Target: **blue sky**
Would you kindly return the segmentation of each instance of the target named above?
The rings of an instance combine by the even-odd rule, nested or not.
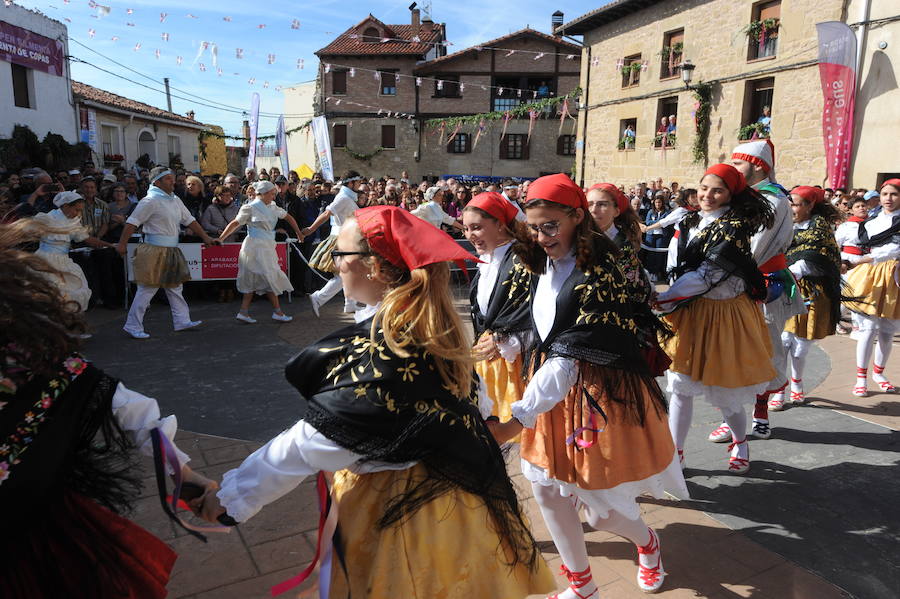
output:
[[[241,110],[248,109],[252,92],[260,92],[262,113],[280,114],[283,109],[283,95],[275,89],[314,79],[318,63],[313,53],[370,13],[387,23],[409,23],[409,0],[355,2],[344,0],[319,0],[309,3],[274,1],[263,3],[222,0],[192,4],[176,0],[37,0],[15,0],[16,4],[39,11],[68,25],[70,55],[154,89],[148,89],[88,65],[72,61],[73,79],[165,109],[162,79],[169,76],[173,96],[173,111],[182,114],[193,108],[199,121],[221,125],[230,134],[240,134]],[[604,4],[608,0],[597,0],[593,3],[558,0],[553,3],[513,3],[508,0],[458,0],[454,2],[432,1],[432,20],[446,23],[451,52],[492,39],[527,26],[549,33],[551,12],[562,9],[567,21]],[[213,66],[209,48],[195,61],[203,41],[217,45],[219,75]],[[260,134],[274,133],[276,118],[261,116]],[[236,58],[237,48],[243,49],[243,59]],[[303,69],[297,69],[297,60],[303,59]],[[299,21],[299,28],[292,29],[293,20]],[[274,54],[274,64],[269,64],[269,55]],[[220,108],[199,105],[202,101]],[[168,13],[161,23],[161,13]]]

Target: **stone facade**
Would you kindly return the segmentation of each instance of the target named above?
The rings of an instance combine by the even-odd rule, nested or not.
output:
[[[492,121],[475,146],[475,126],[464,127],[460,132],[470,135],[470,152],[453,154],[440,140],[440,132],[425,124],[428,119],[489,112],[494,108],[491,85],[498,85],[498,78],[515,77],[530,81],[545,80],[553,95],[569,93],[577,87],[580,70],[580,48],[560,39],[527,29],[483,44],[487,47],[499,47],[517,50],[512,55],[496,50],[469,48],[447,56],[395,56],[375,54],[368,56],[331,55],[320,52],[320,108],[327,118],[332,132],[332,156],[337,176],[351,168],[369,176],[398,175],[406,169],[413,181],[445,175],[485,175],[499,177],[536,177],[545,173],[571,172],[575,156],[557,154],[557,139],[560,127],[557,113],[548,111],[535,124],[530,141],[528,159],[500,159],[501,121]],[[399,73],[395,95],[382,95],[380,81],[375,71],[391,68]],[[382,145],[382,127],[386,125],[395,127],[395,148],[384,149],[367,160],[356,159],[351,153],[369,155]],[[442,78],[458,79],[463,89],[456,97],[441,97],[434,81]],[[353,68],[355,73],[346,75],[346,95],[334,94],[334,72]],[[528,134],[528,118],[509,121],[507,134]],[[346,125],[346,148],[334,147],[334,127]],[[565,135],[574,135],[575,120],[567,120],[561,132]],[[526,91],[520,96],[523,104],[533,99],[533,94]],[[521,100],[515,92],[506,90],[506,99]],[[445,141],[453,132],[451,128],[444,132]],[[371,26],[365,21],[357,29]],[[575,114],[575,102],[571,102],[571,111]],[[325,73],[324,64],[329,64],[329,73]],[[535,60],[538,52],[546,55]]]
[[[750,0],[688,0],[657,3],[584,32],[586,50],[580,85],[589,92],[582,98],[589,108],[580,113],[576,179],[587,185],[602,180],[630,186],[638,181],[658,178],[690,185],[698,181],[706,165],[693,163],[691,148],[695,136],[694,113],[696,100],[678,77],[663,79],[660,52],[667,33],[684,29],[683,57],[696,65],[692,80],[714,82],[708,152],[710,164],[729,159],[741,127],[756,120],[757,115],[750,114],[752,89],[762,79],[773,78],[771,137],[776,149],[777,177],[784,185],[827,184],[822,134],[822,97],[817,63],[816,23],[843,19],[842,3],[837,0],[782,0],[780,10],[781,23],[775,56],[751,60],[744,28],[752,21],[756,3]],[[677,98],[677,140],[675,148],[653,148],[653,137],[657,129],[660,99]],[[649,63],[636,86],[623,88],[617,60],[638,54]],[[637,119],[635,149],[617,150],[624,119]]]

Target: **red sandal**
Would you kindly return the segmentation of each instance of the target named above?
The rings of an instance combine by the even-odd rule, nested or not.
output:
[[[581,572],[573,572],[564,565],[560,565],[560,571],[566,577],[569,582],[569,589],[580,599],[587,599],[595,595],[598,591],[592,580],[592,575],[589,567]],[[591,583],[595,587],[592,592],[584,596],[577,590],[582,588]],[[559,599],[559,593],[548,595],[547,599]]]
[[[748,451],[748,458],[746,459],[735,456],[729,456],[729,466],[728,468],[729,472],[736,474],[746,474],[749,470],[750,466],[749,455]],[[746,443],[746,439],[739,442],[733,442],[728,446],[729,452],[738,446]]]
[[[654,593],[662,586],[666,573],[663,569],[659,539],[657,535],[653,529],[648,528],[650,535],[650,542],[644,546],[638,546],[638,554],[651,555],[656,554],[657,558],[657,565],[651,568],[643,566],[639,560],[638,567],[637,582],[640,589],[646,593]]]
[[[867,372],[867,368],[857,367],[857,383],[852,390],[852,394],[857,397],[868,397],[868,392],[866,382]],[[861,380],[863,384],[859,384]]]
[[[897,393],[897,388],[890,383],[887,379],[881,381],[875,380],[873,376],[873,378],[874,382],[878,385],[882,392],[894,394]],[[873,365],[874,374],[879,376],[883,378],[884,366]]]

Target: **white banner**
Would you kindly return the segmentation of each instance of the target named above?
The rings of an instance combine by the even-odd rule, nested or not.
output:
[[[335,181],[330,144],[330,139],[327,121],[323,115],[312,118],[311,127],[313,131],[320,171],[326,180],[331,181]]]
[[[254,92],[251,99],[251,106],[249,122],[250,135],[248,160],[247,167],[255,169],[255,163],[257,147],[257,139],[258,125],[260,101],[260,97],[258,93]]]

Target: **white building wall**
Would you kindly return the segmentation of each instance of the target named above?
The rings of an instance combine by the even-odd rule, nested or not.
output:
[[[77,123],[71,93],[71,76],[67,59],[63,61],[64,75],[60,76],[29,69],[29,83],[33,82],[34,108],[23,108],[15,106],[13,93],[11,64],[0,59],[0,138],[9,137],[15,124],[26,125],[41,139],[49,132],[59,134],[71,143],[78,141]],[[67,27],[40,14],[12,3],[8,6],[0,5],[0,20],[20,28],[34,32],[45,37],[62,41],[65,54],[68,54]]]

